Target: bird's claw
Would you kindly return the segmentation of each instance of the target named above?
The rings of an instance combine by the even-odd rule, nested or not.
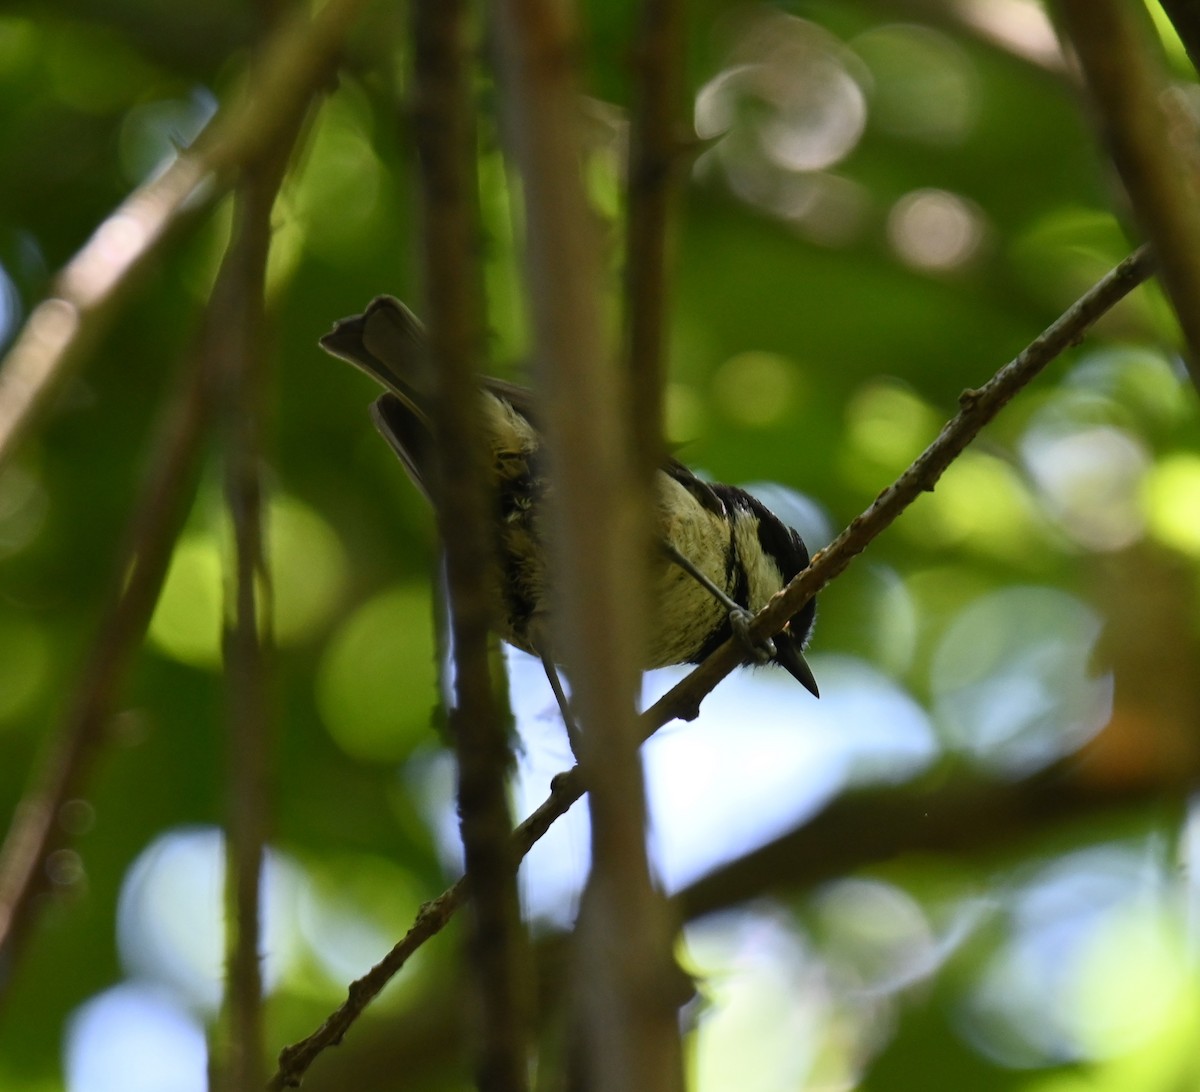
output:
[[[755,662],[766,665],[776,657],[777,651],[774,641],[770,637],[757,641],[751,638],[749,628],[754,616],[752,612],[740,607],[730,611],[729,619],[733,633]]]

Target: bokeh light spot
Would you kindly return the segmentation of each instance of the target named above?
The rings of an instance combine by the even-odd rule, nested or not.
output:
[[[1193,557],[1200,557],[1200,455],[1188,452],[1171,455],[1161,460],[1150,472],[1146,481],[1145,504],[1151,534],[1161,542]]]
[[[188,147],[212,117],[217,107],[217,101],[209,90],[197,86],[187,98],[165,99],[139,104],[126,113],[118,138],[118,155],[123,174],[130,183],[139,184],[175,159],[180,149]]]
[[[160,984],[183,1003],[202,1012],[214,1013],[221,1000],[225,942],[223,889],[225,869],[223,836],[216,828],[176,828],[160,836],[139,855],[125,876],[118,904],[118,943],[123,964],[130,976]],[[296,931],[294,916],[302,876],[293,864],[269,852],[262,876],[263,915],[260,949],[264,954],[263,967],[264,988],[270,991],[295,953]]]
[[[1009,773],[1024,774],[1080,746],[1106,723],[1111,712],[1112,676],[1094,677],[1090,660],[1102,626],[1096,612],[1076,598],[1054,588],[1011,587],[986,595],[964,608],[946,630],[935,651],[931,668],[934,716],[946,738],[981,764]]]
[[[344,993],[345,983],[356,978],[376,962],[409,927],[426,894],[413,875],[385,858],[356,853],[305,861],[309,882],[303,887],[297,910],[298,926],[323,975],[322,997]],[[393,979],[394,989],[411,988],[414,983],[413,967],[406,967],[406,973]]]
[[[49,640],[41,628],[19,615],[10,614],[0,618],[0,728],[15,726],[33,707],[45,692],[51,676],[52,649]]]
[[[676,444],[689,442],[704,433],[706,414],[703,400],[693,387],[677,382],[672,382],[667,384],[664,390],[664,413],[665,419],[664,430],[669,441]]]
[[[879,380],[860,389],[849,402],[846,412],[846,436],[848,449],[842,460],[843,469],[852,482],[874,492],[884,478],[894,476],[907,467],[936,435],[938,421],[931,408],[907,386],[888,380]]]
[[[904,195],[894,204],[888,216],[887,231],[889,241],[894,251],[908,265],[921,271],[942,272],[958,268],[969,262],[977,253],[984,234],[982,214],[975,204],[956,194],[936,189],[923,189]]]
[[[761,913],[724,914],[687,927],[684,959],[703,984],[706,1004],[694,1048],[695,1084],[699,1092],[773,1092],[784,1089],[843,1089],[855,1086],[857,1045],[853,1028],[837,1005],[830,982],[806,942],[780,919]]]
[[[962,1032],[981,1053],[1004,1066],[1023,1069],[1083,1061],[1097,1079],[1090,1087],[1118,1089],[1168,1088],[1177,1085],[1180,1069],[1193,1054],[1197,1003],[1178,918],[1161,896],[1160,877],[1142,846],[1103,845],[1071,854],[1040,867],[1009,900],[1010,931],[974,975],[959,1021]],[[1128,1053],[1149,1045],[1146,1054]],[[1111,1072],[1101,1064],[1113,1058]]]
[[[0,264],[0,345],[6,345],[16,327],[22,308],[20,295],[6,269]]]
[[[307,637],[326,623],[345,590],[348,567],[341,541],[330,525],[312,509],[292,497],[284,495],[272,499],[269,505],[268,554],[274,586],[274,629],[276,640],[282,644],[293,643]]]
[[[866,103],[858,58],[829,32],[804,20],[762,7],[749,9],[732,18],[727,66],[698,91],[694,112],[697,133],[704,139],[721,139],[696,164],[697,175],[721,173],[734,193],[750,204],[790,222],[825,245],[843,244],[856,234],[869,200],[862,187],[828,173],[855,149],[866,127]]]
[[[426,584],[397,586],[378,595],[357,610],[334,635],[322,661],[316,681],[318,709],[332,737],[347,754],[364,761],[393,762],[403,757],[429,732],[430,712],[437,698],[431,596]]]
[[[358,268],[364,251],[371,251],[379,241],[385,173],[370,141],[371,106],[351,85],[343,84],[322,108],[310,141],[310,151],[300,169],[289,181],[283,193],[286,203],[304,227],[306,242],[311,251],[342,268]]]
[[[220,637],[222,620],[222,566],[220,549],[215,535],[201,532],[189,532],[181,537],[176,546],[149,628],[149,640],[159,652],[182,663],[201,668],[214,668],[221,663]]]
[[[281,495],[269,498],[266,508],[267,559],[273,584],[274,638],[280,644],[297,643],[311,634],[329,619],[344,590],[348,565],[338,535],[316,512],[293,497]],[[223,546],[231,537],[207,530],[187,532],[178,542],[150,625],[149,638],[160,652],[183,663],[200,668],[214,668],[221,663],[220,639],[223,609]]]
[[[1150,466],[1150,455],[1137,438],[1124,430],[1108,427],[1068,430],[1035,429],[1026,434],[1021,443],[1022,455],[1050,510],[1065,530],[1080,544],[1093,550],[1115,550],[1125,548],[1141,538],[1145,525],[1141,495],[1141,485]]]
[[[855,38],[850,45],[871,71],[873,86],[870,99],[873,122],[892,134],[934,144],[947,144],[961,142],[971,129],[978,112],[977,73],[966,54],[950,37],[925,26],[897,24],[875,28]]]
[[[68,1092],[206,1092],[208,1087],[206,1035],[202,1024],[163,991],[134,984],[122,984],[93,997],[73,1013],[67,1031],[65,1067]]]
[[[801,388],[799,369],[795,363],[778,354],[761,351],[746,351],[738,354],[726,361],[713,376],[712,391],[714,404],[732,420],[747,427],[766,427],[779,423],[792,411]]]
[[[930,548],[962,546],[982,556],[998,558],[1011,562],[1036,563],[1045,544],[1045,531],[1025,484],[1007,463],[997,458],[968,450],[947,469],[931,495],[926,496],[906,512],[899,525],[904,533]]]

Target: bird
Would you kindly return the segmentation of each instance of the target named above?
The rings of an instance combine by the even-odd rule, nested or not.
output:
[[[644,669],[700,662],[732,636],[740,640],[744,665],[777,662],[816,698],[820,690],[803,653],[815,621],[815,601],[810,599],[774,638],[756,643],[747,636],[748,623],[759,609],[810,563],[803,538],[750,493],[733,485],[705,481],[673,456],[666,457],[655,476],[657,532],[661,549],[652,567],[652,596]],[[502,379],[480,378],[481,420],[486,431],[487,463],[494,487],[497,567],[495,630],[510,644],[541,659],[566,718],[567,710],[547,638],[551,591],[545,542],[546,500],[551,488],[545,473],[545,451],[533,392]],[[325,351],[357,367],[385,389],[370,407],[373,421],[418,489],[433,503],[429,485],[436,455],[427,376],[428,341],[422,322],[396,298],[381,294],[362,313],[338,321],[318,342]]]

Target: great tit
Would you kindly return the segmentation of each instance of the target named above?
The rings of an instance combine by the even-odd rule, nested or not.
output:
[[[675,458],[666,458],[657,475],[657,521],[663,554],[653,560],[652,585],[654,595],[645,668],[700,662],[733,634],[744,639],[746,664],[774,659],[816,697],[819,689],[802,653],[815,621],[815,602],[811,599],[772,640],[756,647],[745,639],[746,622],[779,590],[810,563],[802,538],[750,493],[733,486],[703,481]],[[495,489],[496,547],[500,573],[495,615],[498,635],[515,646],[542,658],[554,683],[552,651],[544,645],[550,593],[545,546],[545,499],[550,492],[532,392],[501,380],[484,377],[481,381],[482,414]],[[358,367],[386,389],[371,407],[373,420],[418,488],[428,497],[435,450],[423,361],[428,351],[422,322],[397,299],[380,295],[362,313],[340,321],[319,342],[326,351]]]

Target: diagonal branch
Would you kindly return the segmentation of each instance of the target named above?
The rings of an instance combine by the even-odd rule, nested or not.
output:
[[[108,217],[58,275],[50,296],[35,307],[0,365],[0,467],[5,462],[50,399],[98,341],[147,265],[231,189],[240,170],[262,158],[308,108],[313,96],[331,81],[345,34],[367,0],[330,0],[313,19],[297,18],[285,23],[266,46],[252,93],[241,94],[219,112],[192,147],[181,153],[164,171],[139,187]]]
[[[963,391],[960,412],[946,424],[932,444],[858,517],[756,616],[750,630],[755,639],[776,633],[804,603],[838,575],[923,492],[931,491],[944,471],[996,415],[1055,358],[1080,341],[1091,326],[1154,272],[1151,250],[1143,247],[1120,263],[982,387]],[[305,1070],[322,1050],[339,1042],[366,1006],[419,947],[446,925],[466,897],[461,879],[421,910],[411,930],[376,967],[350,986],[348,1000],[313,1034],[281,1052],[279,1069],[269,1087],[279,1089],[297,1085]],[[640,723],[645,738],[672,719],[694,719],[703,698],[739,663],[741,653],[728,641],[643,714]],[[549,797],[517,828],[514,837],[522,857],[587,790],[579,766],[553,778]]]
[[[766,895],[799,891],[907,853],[968,854],[1001,850],[1046,830],[1087,819],[1120,816],[1163,800],[1163,785],[1090,783],[1076,761],[1067,759],[1022,782],[964,778],[936,787],[905,786],[857,791],[835,800],[808,822],[699,878],[674,896],[683,920],[690,920]]]
[[[206,355],[202,344],[183,361],[182,383],[161,412],[147,465],[152,468],[128,524],[123,548],[113,572],[110,599],[59,723],[52,732],[46,752],[17,806],[0,850],[0,964],[7,975],[19,953],[45,886],[45,861],[66,839],[58,821],[64,803],[81,794],[107,741],[105,730],[121,684],[151,617],[175,542],[191,505],[204,443],[213,412],[211,377],[203,362]]]
[[[810,565],[760,611],[750,627],[750,638],[757,641],[779,632],[791,617],[834,578],[924,492],[932,492],[943,473],[994,417],[1055,358],[1080,340],[1088,328],[1154,272],[1155,260],[1149,247],[1144,246],[1117,265],[1026,348],[981,387],[962,391],[959,411],[921,455],[825,548],[813,557]],[[742,653],[737,643],[730,639],[648,710],[642,717],[647,736],[672,719],[694,719],[703,698],[739,664]]]

